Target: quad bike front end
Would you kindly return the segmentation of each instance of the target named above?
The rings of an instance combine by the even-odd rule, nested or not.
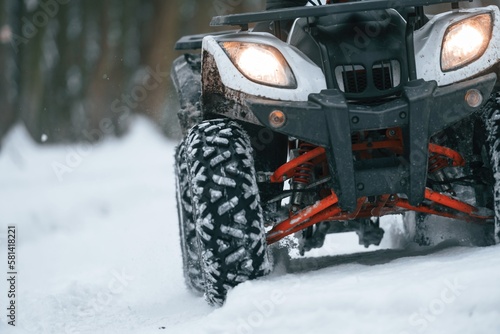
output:
[[[195,94],[179,90],[181,101],[196,100],[195,116],[186,126],[187,137],[181,144],[177,157],[180,186],[181,238],[185,243],[187,281],[194,284],[188,270],[195,268],[200,282],[195,286],[213,303],[222,303],[228,288],[242,281],[265,274],[270,270],[266,256],[267,246],[293,234],[301,238],[301,252],[323,245],[325,234],[356,230],[363,245],[379,244],[383,234],[377,218],[391,214],[405,214],[405,223],[417,224],[421,244],[426,244],[426,217],[441,216],[456,224],[463,221],[479,230],[482,236],[477,244],[489,245],[499,241],[500,223],[500,150],[498,82],[500,51],[500,10],[494,6],[463,10],[454,5],[451,11],[431,17],[424,14],[423,5],[447,1],[409,1],[404,8],[393,8],[386,0],[371,1],[287,9],[214,18],[214,24],[239,25],[242,31],[183,39],[178,44],[179,48],[201,47],[198,67],[189,66],[186,56],[177,61],[200,79]],[[262,26],[274,28],[274,34],[260,30],[259,25],[249,32],[248,23],[267,22]],[[187,77],[174,70],[174,81],[180,88]],[[285,39],[281,28],[290,19],[293,24]],[[187,119],[187,108],[183,108],[180,119]]]

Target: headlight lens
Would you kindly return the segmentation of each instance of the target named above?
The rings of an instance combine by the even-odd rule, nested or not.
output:
[[[443,71],[450,71],[464,66],[481,57],[487,48],[491,38],[492,30],[492,18],[490,14],[481,14],[461,21],[449,27],[444,36],[443,45],[441,55],[441,66]]]
[[[271,46],[254,43],[238,42],[223,42],[221,45],[231,60],[241,73],[251,80],[255,82],[271,86],[286,88],[295,88],[297,87],[294,75],[288,64],[281,53],[275,48]]]

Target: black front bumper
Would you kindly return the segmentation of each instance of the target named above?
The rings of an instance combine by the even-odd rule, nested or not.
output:
[[[381,105],[371,106],[348,103],[342,93],[335,89],[325,90],[318,94],[310,94],[308,102],[273,101],[262,99],[254,99],[246,101],[253,113],[263,125],[273,130],[326,148],[333,181],[333,188],[338,195],[340,207],[352,212],[356,207],[357,197],[387,194],[406,194],[411,205],[417,205],[423,202],[428,168],[428,146],[430,137],[460,120],[480,110],[482,106],[475,108],[468,106],[464,98],[468,89],[478,89],[486,101],[492,93],[497,79],[496,74],[492,73],[478,78],[444,87],[437,87],[436,82],[420,80],[410,82],[405,86],[401,97]],[[385,129],[402,127],[404,135],[404,152],[403,156],[369,165],[354,161],[353,156],[351,134],[358,131]],[[274,110],[280,110],[285,113],[287,121],[282,127],[275,129],[269,123],[269,114]]]

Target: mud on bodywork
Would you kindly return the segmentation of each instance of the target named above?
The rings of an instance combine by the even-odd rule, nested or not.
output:
[[[200,55],[190,54],[185,54],[174,61],[171,72],[171,77],[174,83],[179,99],[180,105],[180,109],[177,114],[183,134],[185,135],[190,128],[201,121],[201,109],[200,105],[201,87],[201,59]]]
[[[202,106],[203,114],[207,114],[212,113],[225,116],[229,118],[243,121],[258,125],[262,125],[246,104],[245,100],[256,97],[245,93],[234,90],[227,87],[223,84],[214,58],[210,53],[203,51],[203,61],[201,78],[202,82]]]

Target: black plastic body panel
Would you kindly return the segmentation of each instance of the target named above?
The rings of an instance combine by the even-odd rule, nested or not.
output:
[[[186,55],[178,57],[173,63],[171,70],[171,77],[179,99],[180,107],[178,115],[182,131],[185,134],[190,127],[200,121],[201,113],[201,109],[200,102],[202,86],[201,81],[201,55],[184,54]]]
[[[401,86],[408,80],[408,70],[405,32],[406,28],[406,23],[396,11],[379,10],[366,12],[326,16],[319,18],[315,24],[316,31],[315,38],[320,47],[320,51],[323,55],[323,68],[327,81],[328,88],[340,88],[335,74],[337,69],[348,68],[353,65],[362,67],[364,76],[358,73],[357,77],[366,76],[363,82],[366,86],[362,89],[355,82],[360,80],[354,80],[358,91],[349,91],[345,86],[343,90],[348,99],[367,99],[393,95],[401,90]],[[396,62],[400,65],[396,68],[388,70],[386,81],[394,81],[396,85],[390,85],[383,89],[377,87],[374,67],[381,64],[389,65]],[[377,70],[384,72],[386,68]],[[355,73],[361,71],[349,71]]]
[[[195,104],[199,102],[201,94],[201,59],[200,55],[194,55],[186,54],[174,60],[171,72],[171,77],[179,97],[181,107],[184,107],[189,104]]]
[[[435,4],[452,3],[460,2],[469,0],[407,0],[403,1],[385,0],[371,0],[367,1],[359,1],[322,6],[306,7],[297,7],[273,10],[262,12],[242,14],[235,14],[224,16],[217,16],[213,18],[210,24],[212,26],[221,26],[228,25],[245,27],[250,23],[280,20],[291,20],[303,17],[320,17],[335,14],[351,13],[375,10],[394,8],[398,9],[408,7],[426,6]]]
[[[358,197],[397,193],[406,194],[411,205],[418,205],[423,201],[427,176],[428,150],[429,140],[433,135],[480,110],[482,107],[472,108],[466,104],[464,97],[468,89],[478,89],[487,100],[493,90],[498,78],[494,72],[474,79],[444,87],[438,87],[435,81],[428,82],[421,80],[411,81],[404,85],[401,97],[380,105],[372,106],[349,103],[341,92],[335,89],[325,90],[318,94],[310,94],[308,102],[289,102],[260,99],[248,99],[246,103],[260,122],[273,130],[326,148],[333,182],[333,187],[338,196],[341,207],[347,210],[355,210]],[[377,165],[364,165],[354,161],[352,149],[352,133],[359,131],[385,129],[401,126],[404,134],[404,154],[396,159]],[[274,110],[280,110],[285,113],[287,121],[281,128],[275,129],[269,124],[269,114]]]

